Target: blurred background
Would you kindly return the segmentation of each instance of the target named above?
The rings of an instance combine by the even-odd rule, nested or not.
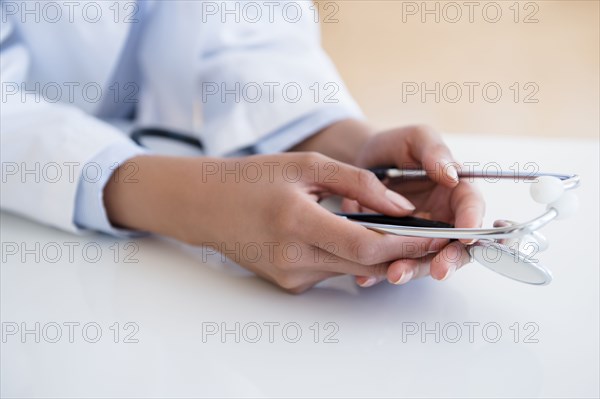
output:
[[[597,138],[599,134],[600,52],[599,1],[462,1],[399,1],[345,0],[339,1],[317,1],[323,34],[323,45],[332,58],[353,94],[370,120],[379,128],[415,123],[427,123],[444,132],[461,133]]]

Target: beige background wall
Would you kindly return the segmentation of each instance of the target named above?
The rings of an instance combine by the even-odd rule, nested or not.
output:
[[[381,128],[411,123],[428,123],[446,132],[583,137],[599,137],[600,52],[599,1],[521,1],[515,6],[515,1],[475,2],[471,21],[465,1],[456,1],[463,16],[456,23],[457,8],[447,2],[426,1],[426,7],[431,10],[439,8],[439,23],[433,14],[422,15],[423,2],[350,0],[318,2],[323,34],[323,45],[336,64],[350,89],[372,122]],[[433,93],[421,98],[421,84],[434,91],[436,82],[440,83],[440,102],[436,103]],[[470,102],[468,82],[479,83]],[[498,86],[503,92],[497,102],[492,104]],[[498,8],[503,13],[497,22],[493,23]],[[456,103],[457,95],[456,86],[463,90],[460,98]],[[487,98],[482,91],[483,85],[488,84]],[[515,8],[519,9],[518,22],[515,22]],[[416,95],[409,95],[416,86],[419,91]],[[519,88],[518,98],[515,97],[516,81]],[[529,23],[523,22],[528,15]]]

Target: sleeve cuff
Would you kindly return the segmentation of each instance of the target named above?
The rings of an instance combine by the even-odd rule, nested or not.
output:
[[[341,106],[337,107],[328,107],[295,120],[271,133],[253,146],[256,153],[269,154],[285,151],[298,144],[319,131],[334,123],[342,120],[351,118],[356,119],[364,119],[364,116],[359,111],[346,107]]]
[[[126,161],[136,156],[147,154],[149,152],[129,141],[121,141],[106,148],[88,162],[79,180],[76,197],[74,216],[74,222],[77,227],[101,232],[119,237],[129,237],[143,235],[143,232],[115,228],[110,222],[103,202],[103,190],[115,170]]]

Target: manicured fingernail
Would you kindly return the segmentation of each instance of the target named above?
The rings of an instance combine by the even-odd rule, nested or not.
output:
[[[412,211],[415,210],[415,206],[409,201],[405,198],[399,194],[393,191],[388,189],[385,193],[386,197],[397,206],[403,209]]]
[[[456,167],[453,162],[452,162],[448,160],[443,160],[443,163],[446,170],[448,176],[453,180],[458,182],[459,180],[458,172]]]
[[[472,239],[472,240],[467,241],[463,244],[466,245],[470,245],[474,244],[477,240],[476,239]]]
[[[403,272],[398,280],[394,282],[393,283],[397,285],[401,285],[406,283],[412,279],[414,273],[413,270],[409,270],[404,272]]]
[[[452,265],[448,270],[446,274],[440,281],[443,281],[448,279],[456,270],[456,265]]]
[[[377,278],[372,276],[368,277],[361,277],[357,278],[357,284],[361,287],[366,288],[371,286],[375,284],[377,280]]]
[[[449,166],[448,169],[448,175],[453,179],[451,180],[458,181],[459,179],[458,172],[455,166]]]

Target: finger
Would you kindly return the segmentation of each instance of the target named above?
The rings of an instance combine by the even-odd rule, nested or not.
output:
[[[273,283],[289,293],[296,294],[304,292],[321,282],[332,277],[339,276],[339,273],[323,272],[303,272],[288,273],[285,277],[281,277],[277,279],[271,277],[265,278],[267,280]]]
[[[319,273],[313,273],[309,275],[303,277],[301,282],[296,286],[290,289],[285,289],[291,293],[298,294],[306,291],[310,289],[321,282],[327,279],[341,275],[337,273],[323,272]]]
[[[341,258],[363,265],[373,265],[401,258],[412,258],[424,256],[433,250],[439,250],[440,242],[430,238],[410,237],[379,233],[365,228],[356,223],[333,214],[314,202],[307,202],[308,209],[301,209],[300,213],[304,215],[301,228],[296,228],[295,234],[302,240],[307,243],[329,252]]]
[[[361,207],[359,203],[357,201],[344,198],[342,202],[341,208],[342,212],[347,213],[360,213],[361,211]]]
[[[323,271],[332,272],[336,274],[341,274],[356,275],[355,280],[358,285],[364,288],[372,286],[386,279],[387,270],[389,262],[376,265],[361,265],[338,257],[329,252],[318,248],[314,248],[315,254],[315,260],[319,260],[313,267]]]
[[[315,182],[322,190],[328,191],[356,201],[361,205],[382,213],[395,216],[401,216],[410,214],[416,207],[403,196],[389,189],[377,178],[373,172],[340,162],[324,157],[325,161],[316,164],[321,165],[324,169],[323,173],[330,172],[332,166],[336,168],[333,176],[327,179],[321,181]]]
[[[386,280],[386,276],[380,276],[376,277],[372,276],[366,277],[368,276],[357,276],[355,279],[356,284],[363,288],[366,288],[371,287],[380,283],[385,280]]]
[[[478,228],[482,226],[485,209],[485,203],[482,195],[475,185],[462,180],[452,194],[451,201],[451,208],[454,214],[455,223],[455,227],[460,228]],[[477,240],[471,239],[461,239],[460,242],[467,244],[472,244]]]
[[[429,275],[430,269],[430,263],[435,255],[431,254],[420,258],[412,259],[401,259],[392,263],[388,269],[387,278],[390,283],[398,285],[406,284],[409,281]]]
[[[435,256],[431,262],[431,276],[435,279],[442,281],[448,279],[453,273],[464,265],[470,262],[470,257],[464,245],[457,241],[454,241],[448,245],[437,254]]]
[[[328,245],[327,250],[316,247],[312,248],[313,256],[313,263],[309,266],[311,270],[322,272],[321,271],[367,277],[385,277],[389,266],[391,262],[384,262],[370,265],[353,262],[335,255],[335,249]]]
[[[455,187],[458,183],[458,165],[447,146],[438,133],[429,128],[423,128],[414,128],[408,136],[409,148],[413,157],[422,164],[423,169],[427,171],[428,176],[431,180],[448,187]]]
[[[362,206],[356,201],[347,199],[343,199],[341,207],[342,212],[347,213],[378,213],[370,209]]]

